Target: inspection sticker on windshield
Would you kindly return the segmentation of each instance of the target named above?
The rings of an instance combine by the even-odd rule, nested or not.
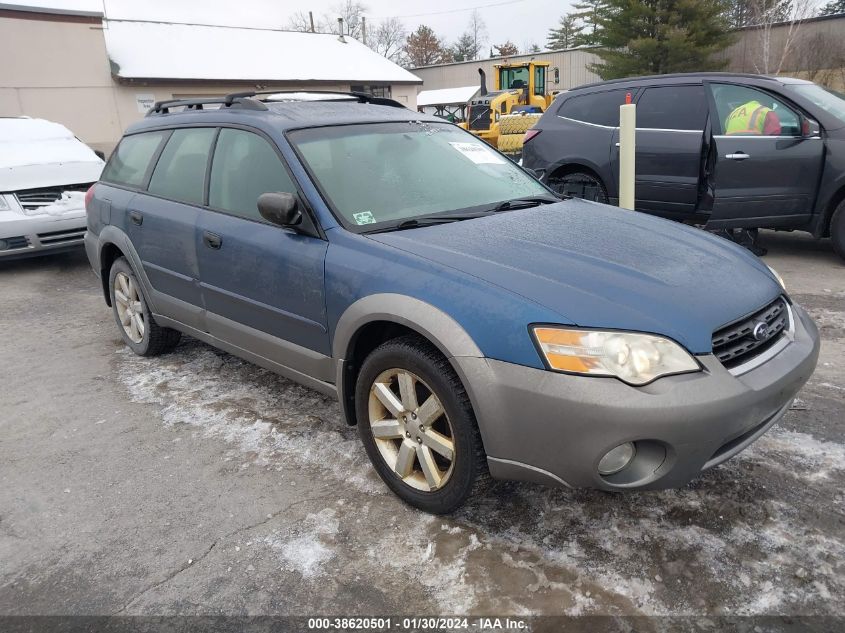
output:
[[[353,218],[358,225],[372,224],[377,222],[376,221],[371,211],[364,211],[363,212],[353,213]]]
[[[477,164],[504,164],[505,160],[483,144],[477,143],[455,142],[450,142],[450,145],[473,162]]]

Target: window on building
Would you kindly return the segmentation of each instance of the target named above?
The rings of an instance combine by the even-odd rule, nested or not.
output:
[[[676,130],[704,130],[708,109],[707,101],[703,86],[660,86],[647,88],[637,102],[636,112],[637,128],[667,129]]]
[[[391,98],[391,86],[361,85],[355,85],[350,87],[352,92],[360,92],[371,95],[371,96],[381,98]]]
[[[167,143],[154,170],[148,189],[150,193],[176,201],[199,205],[203,203],[205,175],[209,152],[215,133],[215,128],[187,128],[174,131]]]
[[[268,192],[281,192],[296,193],[296,188],[278,156],[268,141],[256,134],[242,130],[222,129],[216,145],[210,177],[209,192],[209,206],[224,211],[249,219],[261,219],[257,206],[258,196]]]
[[[113,153],[103,171],[101,179],[106,182],[133,187],[139,187],[143,186],[152,159],[169,132],[163,131],[158,131],[127,136],[123,138]]]
[[[625,104],[625,97],[628,90],[621,89],[573,96],[568,98],[563,101],[557,112],[558,116],[564,117],[588,123],[613,127],[617,127],[619,123],[619,106]]]

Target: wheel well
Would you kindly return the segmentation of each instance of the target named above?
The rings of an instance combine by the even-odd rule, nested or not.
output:
[[[124,256],[122,252],[117,246],[112,243],[108,243],[103,246],[100,255],[100,277],[105,300],[107,304],[111,307],[111,302],[109,288],[109,276],[112,265],[117,258]]]
[[[825,211],[825,217],[820,228],[820,233],[817,237],[830,237],[831,225],[834,213],[841,202],[842,203],[845,198],[845,187],[843,187],[834,193],[829,202]]]
[[[579,172],[586,173],[597,179],[604,186],[603,180],[595,170],[585,165],[574,163],[563,165],[554,170],[548,177],[549,182],[550,181],[555,178],[559,178],[569,174]]]
[[[407,335],[414,335],[424,340],[428,340],[425,336],[413,329],[404,325],[389,321],[374,321],[364,325],[355,333],[350,342],[345,359],[343,377],[343,389],[344,399],[342,403],[347,423],[352,426],[357,424],[355,409],[355,386],[360,368],[364,361],[371,352],[387,341]]]

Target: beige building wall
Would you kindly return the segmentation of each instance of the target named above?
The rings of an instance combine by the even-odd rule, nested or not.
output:
[[[494,87],[494,65],[502,63],[506,59],[511,62],[540,61],[547,61],[551,63],[548,84],[548,90],[564,90],[584,84],[600,81],[599,77],[588,69],[589,65],[600,61],[598,57],[588,49],[572,49],[563,51],[547,52],[513,56],[506,58],[496,58],[431,66],[411,69],[411,72],[423,80],[422,90],[430,90],[475,85],[479,84],[478,68],[484,69],[487,75],[487,86],[491,91]],[[554,68],[558,69],[558,83],[554,82],[555,77]]]
[[[254,90],[301,90],[305,89],[350,91],[350,85],[341,83],[308,86],[279,83],[256,86],[245,82],[213,84],[206,82],[165,83],[161,82],[116,82],[112,77],[100,18],[80,16],[64,16],[0,10],[0,116],[26,116],[43,118],[62,123],[90,146],[109,154],[127,126],[143,118],[151,101],[208,96],[222,96],[232,92]],[[415,110],[418,85],[393,85],[391,91],[393,98]]]

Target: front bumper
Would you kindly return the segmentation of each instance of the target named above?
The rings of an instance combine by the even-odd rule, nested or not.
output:
[[[742,375],[734,376],[712,355],[697,357],[704,367],[702,372],[666,377],[642,387],[633,387],[613,378],[566,375],[483,358],[454,358],[474,405],[492,476],[497,478],[533,481],[553,485],[596,488],[608,490],[673,488],[683,486],[704,470],[731,458],[761,436],[783,415],[816,366],[820,341],[816,326],[802,308],[793,305],[794,323],[793,340],[771,359]],[[597,466],[604,453],[625,442],[634,442],[638,453],[629,466],[613,476],[600,476]]]
[[[11,212],[0,214],[0,260],[31,256],[76,248],[83,244],[86,227],[86,216],[84,210],[57,217],[45,215],[27,216]]]

